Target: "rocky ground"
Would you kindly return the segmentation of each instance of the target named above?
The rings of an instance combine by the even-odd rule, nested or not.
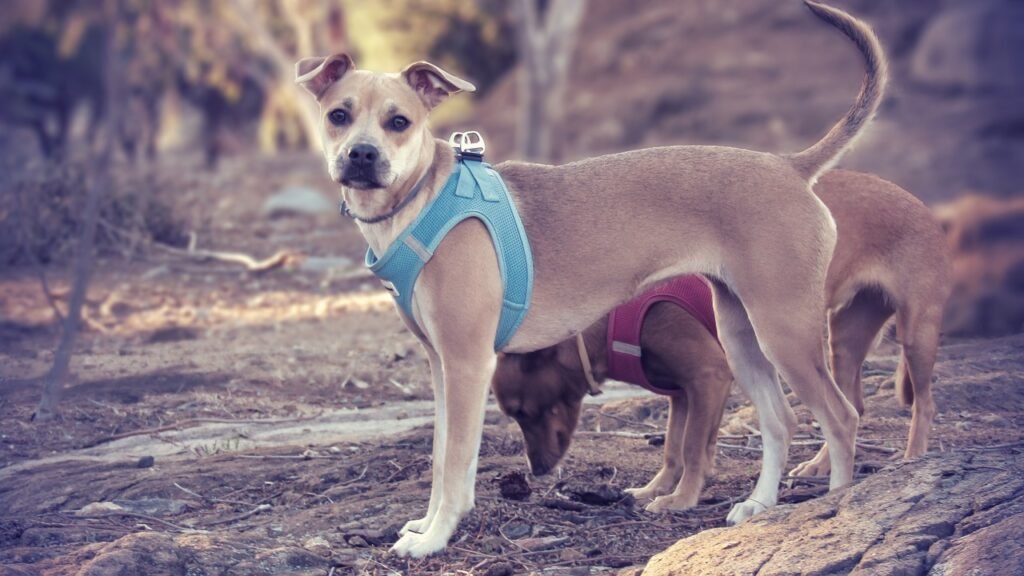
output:
[[[1024,337],[945,341],[936,372],[938,413],[927,459],[899,462],[910,413],[893,399],[894,343],[885,341],[866,366],[867,413],[862,423],[857,485],[826,497],[823,481],[788,481],[781,494],[782,507],[739,528],[722,529],[729,506],[753,487],[761,449],[752,407],[735,393],[724,421],[716,472],[696,509],[676,514],[648,515],[621,490],[646,482],[660,465],[659,433],[665,420],[665,402],[618,385],[589,407],[569,455],[557,475],[530,478],[517,427],[492,408],[488,414],[477,485],[477,508],[465,518],[446,552],[425,560],[402,560],[386,554],[399,526],[425,511],[430,483],[431,398],[424,355],[393,313],[389,297],[358,267],[364,245],[353,225],[337,218],[329,192],[320,158],[300,153],[270,157],[249,154],[228,159],[217,173],[204,173],[196,157],[165,156],[149,181],[199,249],[245,253],[261,260],[285,250],[286,263],[261,274],[195,254],[141,244],[108,249],[96,272],[60,418],[50,424],[29,421],[56,341],[52,312],[33,266],[0,269],[0,575],[244,575],[614,573],[649,573],[896,574],[1022,574],[1020,457],[1024,439]],[[736,2],[606,4],[587,13],[566,122],[565,157],[671,142],[735,143],[766,150],[796,150],[814,139],[847,108],[861,78],[857,57],[798,4]],[[874,20],[894,59],[894,82],[874,135],[866,138],[849,165],[889,176],[926,200],[948,199],[971,187],[1006,195],[1019,190],[1020,119],[1009,118],[1014,86],[963,85],[975,60],[942,66],[943,26],[1009,32],[985,10],[1001,1],[962,5],[929,0],[904,10],[863,0],[842,3]],[[514,138],[514,87],[511,75],[478,105],[471,128],[483,129],[495,157],[510,156]],[[814,454],[821,437],[806,411],[798,407],[802,427],[789,457],[793,464]],[[58,308],[68,299],[65,265],[44,267]],[[929,16],[941,4],[951,25]],[[1016,75],[993,73],[1013,85]]]
[[[771,570],[826,574],[861,566],[870,573],[917,573],[965,562],[1004,541],[1020,503],[1012,479],[1024,436],[1023,338],[946,342],[937,370],[936,396],[940,407],[928,460],[899,464],[909,413],[893,400],[894,344],[885,341],[866,367],[867,407],[856,487],[825,499],[821,481],[794,482],[783,489],[781,510],[741,529],[719,530],[731,503],[752,489],[761,450],[752,408],[734,395],[720,441],[717,470],[696,509],[652,516],[623,495],[622,489],[646,482],[661,464],[657,435],[665,421],[665,402],[619,385],[588,408],[570,455],[556,476],[530,478],[517,427],[492,408],[488,415],[477,486],[477,507],[462,523],[446,553],[424,560],[402,560],[386,554],[399,526],[425,511],[430,481],[430,397],[425,358],[391,309],[388,297],[358,271],[359,244],[350,225],[329,214],[268,217],[260,211],[269,198],[318,166],[286,159],[267,160],[261,174],[242,161],[234,167],[244,193],[180,198],[184,209],[213,200],[224,218],[197,218],[200,246],[267,256],[284,246],[307,257],[302,262],[331,262],[327,269],[294,263],[262,273],[243,272],[237,265],[148,249],[132,260],[104,259],[87,303],[88,331],[81,337],[59,420],[48,425],[29,421],[37,396],[37,380],[53,358],[52,314],[32,269],[6,270],[0,279],[4,323],[0,328],[0,575],[216,574],[582,574],[638,571],[652,557],[674,545],[650,570],[681,554],[692,565],[737,574],[753,567],[732,557],[772,558]],[[793,463],[812,455],[821,438],[805,410],[797,408],[803,425],[790,457]],[[64,280],[50,269],[51,285],[59,306],[67,292]],[[964,483],[957,501],[930,496],[937,485],[952,490]],[[908,560],[889,571],[885,563],[905,549]],[[917,531],[931,517],[939,528]],[[1018,559],[1013,547],[995,551]]]

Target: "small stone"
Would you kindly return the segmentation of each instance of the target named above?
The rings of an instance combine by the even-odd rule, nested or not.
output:
[[[352,536],[347,539],[347,542],[350,546],[360,548],[369,546],[369,544],[363,536],[356,535]]]
[[[514,471],[504,475],[498,479],[501,497],[511,500],[524,500],[528,499],[531,493],[531,489],[525,475],[519,471]]]
[[[318,190],[301,186],[294,186],[286,188],[267,198],[263,205],[262,210],[264,215],[271,218],[294,215],[307,215],[330,214],[336,210],[335,204],[328,199]]]
[[[569,562],[581,559],[585,557],[583,553],[578,550],[570,548],[560,550],[559,555],[559,559],[562,561]]]
[[[148,468],[153,466],[155,462],[155,458],[150,455],[140,457],[136,464],[137,468]]]
[[[76,516],[86,517],[91,516],[101,516],[111,512],[125,511],[123,507],[112,502],[95,502],[87,505],[75,512]]]
[[[613,505],[621,502],[626,503],[632,496],[617,488],[614,488],[607,484],[601,484],[599,485],[580,485],[567,487],[562,491],[577,501],[592,505]]]
[[[545,550],[553,548],[568,541],[569,537],[549,536],[550,537],[534,538],[527,538],[516,541],[521,547],[528,551],[534,551]]]
[[[514,569],[510,563],[498,561],[490,565],[484,573],[484,576],[512,576],[514,573]]]
[[[504,525],[501,530],[504,535],[511,540],[515,540],[522,538],[531,534],[533,527],[527,523],[513,520]]]
[[[303,548],[318,553],[323,553],[330,550],[330,545],[328,541],[322,537],[316,536],[303,541]]]

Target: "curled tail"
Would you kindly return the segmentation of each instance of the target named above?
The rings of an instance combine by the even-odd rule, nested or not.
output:
[[[854,42],[862,53],[866,66],[866,75],[855,103],[842,119],[819,141],[805,150],[789,156],[794,168],[812,184],[820,174],[831,167],[860,134],[877,109],[883,95],[887,78],[887,62],[879,40],[869,26],[843,11],[808,0],[803,1],[816,16],[837,28]]]

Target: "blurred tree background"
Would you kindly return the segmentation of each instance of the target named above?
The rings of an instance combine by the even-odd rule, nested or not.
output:
[[[442,138],[455,128],[482,131],[491,162],[517,158],[554,162],[643,147],[672,144],[722,144],[778,152],[798,151],[816,140],[849,107],[862,77],[862,62],[846,40],[810,15],[801,3],[770,0],[617,1],[539,0],[1,0],[0,22],[0,284],[29,277],[45,297],[29,304],[0,297],[0,321],[57,323],[69,310],[70,262],[82,254],[89,192],[100,183],[94,244],[101,259],[95,284],[110,291],[109,271],[128,266],[131,279],[141,278],[161,255],[233,263],[254,274],[295,264],[294,252],[356,265],[365,244],[353,228],[335,218],[336,189],[325,177],[318,149],[315,105],[293,82],[293,63],[302,57],[348,51],[360,68],[395,72],[414,60],[430,60],[476,83],[478,93],[452,99],[432,114],[435,134]],[[1024,330],[1024,206],[1020,202],[1020,167],[1024,162],[1024,76],[1018,73],[1024,48],[1024,4],[1013,0],[878,2],[874,0],[834,0],[834,4],[872,23],[891,57],[892,81],[876,121],[842,165],[888,178],[938,208],[957,255],[958,279],[947,327],[952,334],[998,334]],[[124,318],[89,316],[110,310],[85,298],[88,331]],[[277,281],[307,286],[305,276],[281,276]],[[313,199],[313,208],[294,209],[296,198]],[[291,221],[275,218],[281,211],[304,214]]]
[[[62,158],[70,142],[88,141],[95,125],[108,111],[101,93],[104,43],[114,41],[120,53],[127,101],[116,113],[121,119],[120,145],[126,157],[144,154],[152,158],[160,150],[200,145],[212,167],[224,151],[257,143],[262,151],[314,147],[312,119],[305,100],[292,85],[293,63],[302,56],[350,51],[361,67],[392,71],[416,59],[430,58],[443,66],[458,67],[486,91],[514,62],[514,45],[509,41],[510,23],[502,3],[494,0],[480,2],[387,0],[372,3],[340,0],[120,0],[117,21],[103,18],[102,0],[6,0],[6,14],[0,18],[0,67],[4,122],[32,129],[45,156]],[[76,115],[84,116],[85,126],[75,127]],[[349,29],[362,32],[349,39]]]

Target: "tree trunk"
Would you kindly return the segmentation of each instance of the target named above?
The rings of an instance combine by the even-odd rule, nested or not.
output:
[[[337,0],[284,0],[280,5],[285,20],[290,24],[296,39],[295,52],[288,51],[274,36],[269,23],[262,17],[258,5],[252,0],[235,0],[236,9],[246,17],[247,31],[256,39],[261,51],[273,61],[278,77],[288,94],[287,100],[294,105],[301,119],[301,124],[309,147],[316,148],[320,145],[319,125],[320,119],[317,104],[310,99],[303,89],[294,83],[294,68],[296,61],[304,57],[326,56],[325,51],[336,52],[345,50],[346,40],[344,34],[344,9]]]
[[[80,236],[74,252],[72,287],[67,314],[64,318],[62,332],[51,368],[43,378],[41,399],[32,419],[38,421],[48,421],[56,416],[60,399],[68,374],[75,343],[81,324],[82,311],[95,259],[94,249],[101,194],[110,191],[112,184],[110,170],[115,139],[118,133],[116,114],[109,114],[100,127],[105,133],[101,139],[99,151],[89,150],[92,157],[87,169],[91,176],[86,178],[83,217]],[[109,110],[120,110],[121,87],[119,47],[113,34],[107,41],[104,84],[105,98]],[[115,23],[119,22],[120,5],[118,0],[107,0],[105,7],[108,22]]]
[[[526,160],[552,162],[559,158],[562,141],[559,136],[565,109],[564,105],[570,65],[576,37],[583,10],[583,0],[550,0],[543,18],[538,13],[536,0],[519,0],[516,5],[518,24],[517,28],[520,59],[519,104],[520,118],[518,139],[519,155]]]

